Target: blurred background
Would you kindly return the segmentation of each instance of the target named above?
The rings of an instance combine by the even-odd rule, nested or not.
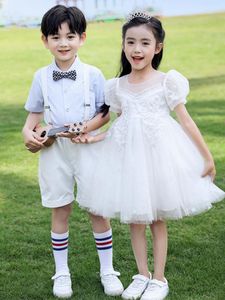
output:
[[[80,8],[85,14],[88,20],[100,20],[109,21],[124,18],[129,11],[136,9],[145,9],[151,11],[153,14],[167,16],[183,15],[205,13],[210,13],[214,12],[225,11],[225,0],[190,0],[186,1],[172,0],[107,0],[32,0],[0,0],[0,25],[3,26],[13,25],[26,26],[36,26],[40,23],[42,15],[51,7],[57,4],[64,4],[70,6],[74,5]]]

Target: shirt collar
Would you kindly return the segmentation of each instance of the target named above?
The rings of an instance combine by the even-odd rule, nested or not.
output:
[[[80,70],[81,62],[78,56],[76,56],[75,60],[71,66],[67,71],[70,71],[75,69],[78,73]],[[52,69],[57,71],[62,72],[61,68],[60,70],[56,63],[55,60],[53,60],[52,65]]]

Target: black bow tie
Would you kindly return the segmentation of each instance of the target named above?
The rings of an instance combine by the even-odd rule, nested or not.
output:
[[[74,70],[67,72],[63,72],[55,71],[54,69],[53,74],[53,80],[56,81],[57,81],[63,78],[67,78],[69,79],[76,80],[76,75],[77,77],[76,71]]]

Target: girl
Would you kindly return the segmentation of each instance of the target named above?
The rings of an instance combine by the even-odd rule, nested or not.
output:
[[[186,98],[189,91],[188,81],[184,76],[174,70],[164,73],[157,71],[163,55],[163,43],[165,34],[160,21],[146,13],[138,12],[130,15],[122,30],[123,46],[121,57],[121,70],[119,78],[114,78],[107,82],[105,100],[111,111],[117,112],[119,116],[107,132],[94,137],[84,136],[80,138],[82,142],[95,142],[104,139],[100,144],[92,145],[100,148],[100,157],[94,172],[94,176],[87,178],[86,184],[90,187],[82,194],[77,195],[79,204],[95,214],[105,217],[119,217],[121,221],[130,224],[132,246],[139,273],[133,277],[133,281],[122,294],[123,299],[137,299],[141,296],[141,300],[152,299],[156,300],[165,299],[169,290],[168,283],[164,275],[167,252],[167,232],[165,219],[178,219],[185,216],[194,215],[209,209],[212,203],[224,199],[225,193],[212,183],[216,173],[213,158],[196,125],[185,108]],[[154,272],[152,276],[148,271],[145,229],[146,225],[150,225],[153,238]],[[175,121],[170,115],[170,111],[175,111],[180,124]]]

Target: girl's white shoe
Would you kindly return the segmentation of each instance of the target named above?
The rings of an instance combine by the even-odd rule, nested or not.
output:
[[[160,281],[155,279],[150,280],[148,286],[145,291],[140,300],[161,300],[165,299],[169,292],[169,287],[166,278],[164,278],[164,281]]]
[[[122,298],[125,299],[132,299],[134,300],[140,298],[143,293],[147,287],[151,278],[151,274],[150,273],[150,278],[147,277],[139,274],[137,275],[135,275],[132,277],[133,281],[124,291],[122,295]]]

